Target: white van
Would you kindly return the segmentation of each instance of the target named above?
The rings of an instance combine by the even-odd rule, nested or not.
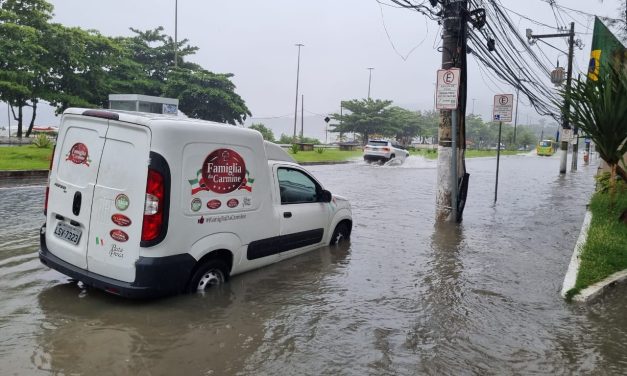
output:
[[[264,141],[259,132],[228,125],[156,114],[71,108],[65,111],[60,125],[57,143],[51,164],[45,207],[46,221],[41,230],[40,260],[46,265],[76,280],[111,293],[128,297],[150,297],[202,290],[214,284],[223,283],[231,276],[349,238],[352,226],[351,206],[345,198],[333,195],[277,145]]]

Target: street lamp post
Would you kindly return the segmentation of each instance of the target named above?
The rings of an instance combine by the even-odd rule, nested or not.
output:
[[[372,67],[367,68],[369,71],[369,76],[368,93],[368,99],[370,99],[370,95],[371,81],[372,71],[374,68]]]
[[[175,0],[175,31],[174,50],[175,48],[174,64],[175,68],[178,67],[178,48],[177,44],[178,40],[177,36],[178,32],[178,0]]]
[[[299,81],[299,77],[300,57],[300,53],[301,47],[305,45],[303,44],[297,43],[299,44],[294,45],[298,47],[297,71],[296,84],[295,109],[294,121],[293,134],[293,142],[296,142],[297,116],[298,99]]]

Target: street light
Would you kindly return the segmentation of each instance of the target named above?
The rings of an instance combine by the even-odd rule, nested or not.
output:
[[[178,28],[178,0],[175,0],[175,31],[174,50],[175,48],[174,64],[175,68],[178,67],[178,48],[177,44],[178,40],[177,36]]]
[[[369,71],[369,76],[368,93],[368,99],[370,99],[370,95],[371,81],[372,70],[375,69],[372,67],[367,68]]]
[[[298,99],[299,79],[300,54],[301,47],[305,45],[299,43],[294,45],[298,47],[297,72],[296,83],[295,109],[294,121],[293,134],[293,142],[296,142],[297,116]]]

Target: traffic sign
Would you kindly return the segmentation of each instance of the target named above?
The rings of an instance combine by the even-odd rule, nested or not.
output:
[[[513,102],[513,94],[498,94],[494,96],[493,111],[493,121],[512,122]]]
[[[436,101],[436,109],[457,109],[458,105],[458,94],[461,70],[458,68],[452,68],[450,69],[441,69],[437,71]]]

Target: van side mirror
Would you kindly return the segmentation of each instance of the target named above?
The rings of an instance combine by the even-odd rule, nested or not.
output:
[[[320,193],[319,197],[321,202],[325,202],[326,203],[331,202],[332,198],[332,195],[330,191],[326,190],[323,189]]]

